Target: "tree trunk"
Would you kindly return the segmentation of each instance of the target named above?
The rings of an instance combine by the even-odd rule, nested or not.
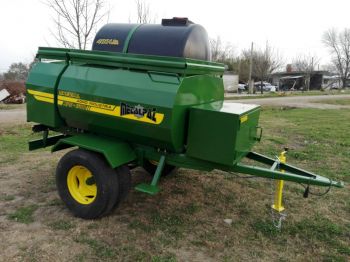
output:
[[[261,94],[263,94],[263,80],[261,80]]]
[[[346,88],[346,82],[347,78],[345,77],[346,78],[342,78],[342,87],[343,89]]]
[[[310,81],[311,77],[310,74],[307,74],[305,77],[305,87],[306,91],[309,91],[310,89]]]

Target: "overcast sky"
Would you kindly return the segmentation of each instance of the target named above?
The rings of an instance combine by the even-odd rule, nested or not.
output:
[[[159,23],[161,18],[182,17],[187,17],[205,27],[211,37],[220,36],[223,40],[231,42],[235,46],[237,55],[241,49],[249,47],[252,40],[256,46],[264,46],[267,41],[281,53],[287,62],[297,55],[304,53],[318,56],[322,58],[321,63],[328,63],[329,59],[327,49],[321,44],[321,38],[324,31],[330,28],[342,29],[350,26],[349,12],[350,8],[350,0],[314,0],[231,0],[197,1],[183,0],[148,0],[152,13],[158,17]],[[43,0],[0,0],[0,72],[5,71],[11,63],[21,61],[29,63],[35,55],[38,46],[57,46],[50,32],[52,14],[47,6],[43,4]],[[135,17],[135,4],[133,0],[110,0],[111,11],[109,21],[124,23]]]

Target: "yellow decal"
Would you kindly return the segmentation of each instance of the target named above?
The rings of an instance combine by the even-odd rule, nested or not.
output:
[[[28,88],[27,92],[32,95],[33,95],[36,100],[49,103],[54,103],[54,95],[49,93],[43,92],[33,90],[29,90]]]
[[[81,99],[79,94],[71,92],[61,91],[60,89],[57,99],[57,104],[61,106],[79,109],[106,115],[114,116],[142,122],[154,124],[160,124],[164,118],[164,114],[158,113],[154,110],[148,110],[139,105],[134,107],[129,106],[122,102],[120,106],[115,105],[102,103],[88,100]],[[28,89],[27,92],[32,95],[33,95],[36,100],[49,103],[54,103],[54,95],[52,94]]]
[[[248,115],[245,115],[240,117],[240,122],[243,123],[247,121],[248,119]]]
[[[66,96],[67,97],[80,98],[80,95],[77,93],[67,91],[59,90],[58,95]]]
[[[119,45],[119,40],[117,39],[99,39],[95,42],[98,44],[103,45]]]

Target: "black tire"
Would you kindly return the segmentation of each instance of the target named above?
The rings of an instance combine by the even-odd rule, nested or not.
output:
[[[115,169],[116,172],[118,177],[119,183],[119,194],[118,199],[115,203],[113,207],[113,209],[117,207],[121,201],[125,200],[131,188],[131,175],[129,167],[125,165],[124,165]]]
[[[116,171],[109,166],[104,157],[99,154],[89,151],[81,149],[76,149],[63,156],[59,162],[56,171],[56,182],[59,195],[68,208],[75,216],[86,219],[93,219],[98,218],[111,212],[116,205],[116,203],[120,201],[120,185],[119,178]],[[95,196],[85,196],[82,200],[87,202],[85,203],[78,202],[77,199],[82,199],[73,196],[69,188],[67,179],[69,175],[69,173],[73,168],[78,169],[88,170],[93,177],[86,178],[82,187],[90,188],[88,187],[91,186],[95,188],[97,192],[91,193]],[[77,189],[75,193],[79,192],[81,180],[78,179],[74,184]]]
[[[147,172],[149,175],[153,176],[158,166],[152,163],[148,160],[144,160],[143,167]],[[163,177],[170,175],[175,169],[176,167],[171,165],[165,164],[161,175]]]
[[[121,202],[126,199],[127,196],[131,188],[131,174],[128,166],[124,165],[123,165],[114,169],[115,171],[118,183],[113,185],[113,181],[111,181],[110,186],[113,188],[119,187],[119,190],[114,190],[115,195],[113,195],[111,199],[113,199],[109,204],[102,216],[110,214],[113,210],[117,208],[120,203]]]

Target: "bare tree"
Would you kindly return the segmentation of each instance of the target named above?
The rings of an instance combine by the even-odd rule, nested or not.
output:
[[[309,55],[302,55],[300,54],[293,59],[293,65],[297,71],[314,71],[320,60],[317,56],[308,54]]]
[[[340,32],[334,29],[330,29],[324,33],[322,40],[324,44],[329,50],[332,56],[332,62],[337,69],[337,71],[342,81],[342,87],[345,88],[347,79],[350,77],[350,29],[347,28]]]
[[[12,63],[9,68],[7,72],[3,75],[5,80],[10,80],[25,81],[27,78],[29,70],[29,65],[20,62],[18,63]]]
[[[149,23],[154,23],[156,19],[157,16],[156,15],[152,15],[150,9],[150,5],[144,0],[135,0],[137,15],[137,20],[136,22],[140,24]]]
[[[91,35],[103,18],[108,17],[108,13],[105,9],[105,0],[47,0],[47,4],[54,12],[56,18],[52,18],[56,27],[55,32],[52,33],[58,43],[67,48],[72,48],[85,49],[92,39]]]
[[[271,74],[281,67],[283,63],[283,59],[279,52],[273,48],[267,43],[264,49],[257,49],[253,51],[253,55],[252,60],[253,64],[252,73],[254,79],[259,79],[261,83],[261,92],[263,95],[263,81],[267,80],[270,74]],[[251,50],[244,50],[242,53],[242,61],[248,61],[251,55]]]
[[[320,66],[321,70],[327,71],[334,75],[337,74],[337,69],[333,63],[327,63],[329,64],[322,65]]]
[[[229,43],[223,43],[219,35],[216,39],[214,38],[210,38],[209,41],[212,60],[216,62],[222,62],[227,59],[233,58],[234,56],[234,50],[233,46]]]
[[[299,55],[293,59],[293,65],[296,69],[296,70],[304,72],[305,75],[304,80],[304,85],[306,90],[309,91],[310,87],[310,84],[311,74],[319,63],[320,59],[317,56],[308,54],[309,55]]]
[[[226,43],[223,42],[219,36],[216,38],[211,38],[209,39],[210,49],[212,61],[217,62],[223,63],[229,67],[227,68],[231,71],[238,71],[239,69],[239,60],[237,56],[235,55],[235,51],[234,46],[230,43],[226,42]]]

